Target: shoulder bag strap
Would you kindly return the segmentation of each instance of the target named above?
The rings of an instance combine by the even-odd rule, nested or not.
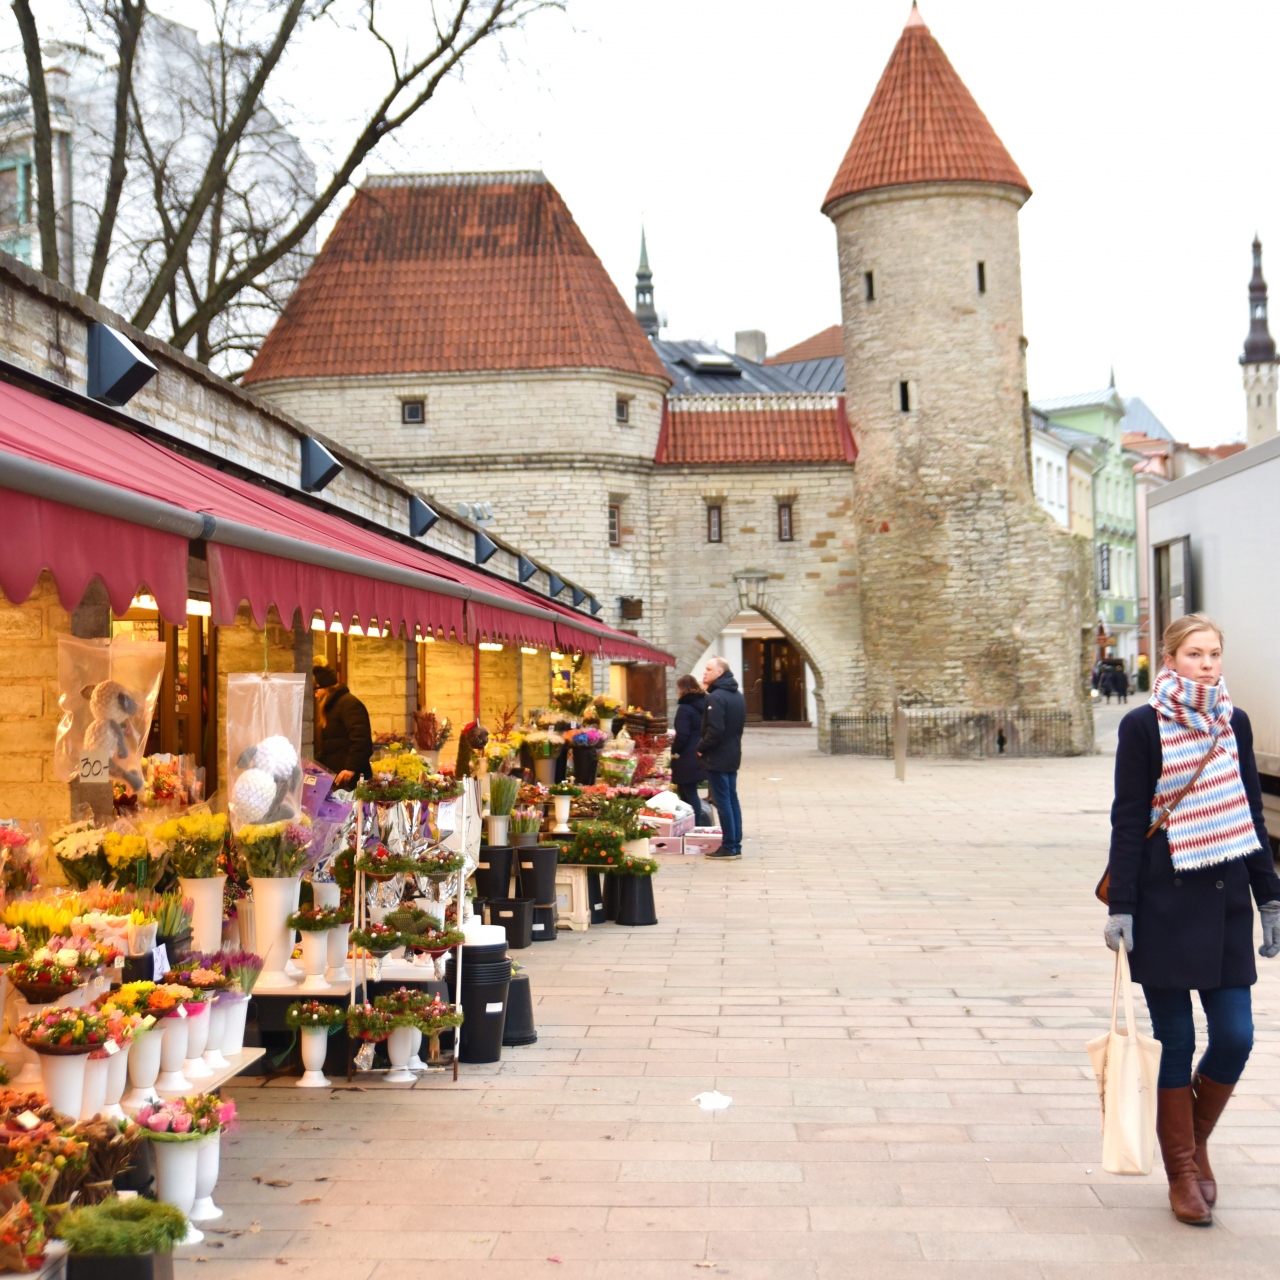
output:
[[[1218,737],[1215,736],[1208,751],[1199,764],[1191,778],[1178,792],[1170,802],[1162,808],[1156,819],[1146,833],[1146,838],[1150,839],[1166,822],[1171,812],[1176,806],[1190,791],[1207,765],[1218,744]]]

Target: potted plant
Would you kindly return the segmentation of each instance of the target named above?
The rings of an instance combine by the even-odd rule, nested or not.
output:
[[[173,1280],[172,1250],[186,1234],[187,1224],[182,1212],[170,1204],[138,1197],[125,1200],[110,1198],[97,1204],[74,1208],[61,1216],[53,1233],[68,1246],[66,1280]]]
[[[405,939],[400,931],[383,922],[371,922],[361,929],[353,929],[350,934],[352,945],[363,948],[373,956],[381,958],[405,944]]]
[[[264,958],[264,966],[257,985],[261,991],[289,990],[297,984],[284,970],[292,952],[292,933],[286,921],[299,904],[300,874],[305,867],[312,836],[311,828],[305,819],[299,822],[283,821],[262,825],[245,823],[236,832],[236,841],[251,884],[254,906],[255,948]]]
[[[543,820],[543,814],[541,808],[517,807],[512,811],[509,828],[511,846],[519,848],[536,844]]]
[[[328,991],[328,984],[325,975],[328,959],[329,931],[334,928],[343,912],[318,908],[314,906],[303,906],[289,916],[286,922],[290,929],[300,931],[302,942],[302,962],[305,975],[299,989],[305,991]],[[348,912],[346,918],[351,919]]]
[[[488,842],[493,847],[508,847],[508,826],[511,813],[519,795],[520,779],[505,773],[489,774],[489,795]]]
[[[533,760],[536,779],[541,785],[549,787],[555,780],[555,763],[564,748],[565,738],[556,729],[540,729],[529,731],[524,737],[523,746],[529,753]]]
[[[296,1086],[306,1088],[327,1087],[330,1083],[323,1073],[329,1037],[336,1028],[346,1023],[347,1013],[345,1007],[312,999],[292,1002],[286,1011],[286,1024],[299,1033],[304,1072]]]
[[[83,1099],[85,1068],[89,1053],[101,1047],[108,1038],[105,1020],[94,1011],[56,1006],[21,1020],[16,1033],[23,1043],[40,1056],[44,1093],[55,1110],[73,1118],[79,1118]]]
[[[555,833],[568,833],[570,829],[568,824],[573,800],[582,795],[582,787],[570,782],[562,782],[551,785],[550,792],[554,806],[555,825],[553,829]]]
[[[622,828],[624,832],[623,853],[635,857],[647,858],[649,851],[649,835],[651,829],[639,817],[644,804],[643,798],[637,795],[617,795],[607,800],[601,811],[602,819]]]
[[[192,946],[199,951],[214,951],[221,944],[223,886],[227,877],[219,869],[220,857],[226,844],[228,821],[225,813],[214,814],[204,808],[194,809],[160,824],[152,831],[153,837],[166,849],[169,864],[177,874],[183,896],[192,901]]]

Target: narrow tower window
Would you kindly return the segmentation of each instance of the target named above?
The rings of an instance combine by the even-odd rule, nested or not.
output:
[[[869,271],[864,274],[866,301],[875,301],[874,273]]]
[[[910,387],[908,381],[899,381],[899,401],[900,409],[903,413],[907,413],[911,411],[910,394]]]
[[[980,260],[977,264],[977,286],[979,294],[985,294],[986,290],[986,282],[985,263]]]
[[[620,507],[611,503],[608,507],[608,542],[610,546],[619,546],[621,542]]]
[[[718,504],[712,504],[707,506],[707,541],[711,543],[720,543],[722,539],[722,507]]]
[[[778,537],[780,541],[788,542],[793,540],[794,535],[793,528],[793,505],[789,502],[778,504]]]

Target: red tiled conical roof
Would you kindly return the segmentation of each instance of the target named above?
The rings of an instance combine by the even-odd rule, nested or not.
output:
[[[796,363],[840,356],[844,354],[842,325],[836,324],[795,345],[768,357],[764,362],[767,365],[787,363]]]
[[[242,380],[247,385],[285,378],[560,368],[599,368],[669,380],[654,350],[554,187],[538,172],[375,177],[359,188]]]
[[[926,182],[979,182],[1014,186],[1030,194],[1029,185],[913,5],[912,14],[894,50],[824,201],[824,211],[840,198],[878,188]]]

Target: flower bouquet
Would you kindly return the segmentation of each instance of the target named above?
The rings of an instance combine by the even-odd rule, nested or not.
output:
[[[202,996],[210,997],[217,992],[229,989],[233,983],[231,977],[220,968],[196,966],[168,972],[165,976],[165,984],[190,987],[199,999]]]
[[[19,1273],[37,1272],[43,1267],[47,1245],[46,1216],[42,1202],[38,1197],[34,1204],[24,1196],[19,1196],[0,1216],[0,1271]],[[50,1179],[50,1191],[56,1177]]]
[[[607,735],[597,728],[584,727],[570,730],[565,734],[565,738],[571,747],[599,748],[607,739]]]
[[[103,1012],[109,1015],[109,1011],[114,1010],[124,1015],[155,1018],[151,1012],[149,997],[156,988],[157,984],[151,981],[141,981],[124,984],[107,995],[98,1003]]]
[[[103,966],[110,966],[123,954],[122,949],[109,942],[101,942],[91,937],[74,935],[70,937],[52,937],[46,945],[47,950],[57,955],[69,950],[78,953],[78,967],[88,974]]]
[[[80,953],[71,947],[54,952],[45,946],[40,946],[26,959],[13,964],[8,973],[11,984],[31,1005],[49,1004],[86,983],[88,974],[80,968]]]
[[[536,782],[526,782],[521,785],[518,798],[518,802],[521,806],[545,804],[550,794],[550,788]]]
[[[424,802],[436,804],[459,797],[463,794],[464,787],[462,782],[455,777],[437,774],[425,774],[420,783],[422,793],[421,798]]]
[[[430,711],[420,711],[413,714],[415,744],[420,750],[438,752],[448,741],[452,732],[452,725],[448,718],[439,716],[433,707]]]
[[[374,1008],[388,1017],[392,1029],[403,1026],[418,1027],[420,1011],[426,1008],[430,1002],[428,995],[419,989],[410,989],[402,986],[396,991],[375,997],[372,1003]]]
[[[384,804],[392,804],[422,799],[422,788],[416,777],[409,779],[394,773],[376,774],[371,781],[363,781],[354,789],[357,801]]]
[[[567,689],[552,694],[552,700],[556,706],[569,715],[575,717],[581,717],[587,707],[592,704],[592,694],[582,690]]]
[[[41,945],[54,935],[64,935],[70,933],[72,920],[78,912],[78,903],[76,897],[57,899],[21,899],[9,902],[5,905],[2,918],[5,925],[22,929],[29,945]]]
[[[236,840],[242,860],[250,877],[262,879],[289,878],[299,874],[305,866],[313,832],[305,815],[300,822],[282,821],[263,825],[243,824],[236,833]]]
[[[372,1043],[386,1040],[394,1028],[391,1016],[371,1003],[351,1006],[346,1012],[348,1035]]]
[[[593,700],[593,705],[599,720],[602,725],[610,724],[619,713],[622,705],[615,699],[606,695],[597,695]]]
[[[111,830],[104,832],[102,840],[102,850],[117,888],[134,887],[141,889],[154,887],[167,865],[167,858],[152,858],[149,841],[145,835]]]
[[[515,835],[536,835],[541,828],[543,817],[542,810],[529,807],[518,807],[512,810],[510,818],[509,833]]]
[[[0,964],[10,964],[22,958],[26,954],[27,944],[25,935],[22,928],[0,925]]]
[[[23,1042],[38,1053],[55,1055],[89,1053],[103,1045],[108,1038],[106,1019],[91,1010],[54,1007],[24,1019],[19,1023],[16,1033]]]
[[[146,1011],[159,1019],[175,1014],[180,1005],[184,1005],[193,999],[194,991],[190,988],[174,982],[164,984],[153,984],[153,988],[146,996]]]
[[[350,924],[352,920],[352,911],[350,907],[328,908],[320,908],[313,906],[305,906],[289,916],[286,922],[289,928],[305,932],[324,932],[344,924]]]
[[[549,794],[553,797],[564,797],[577,798],[582,795],[582,787],[568,781],[553,784],[549,789]]]
[[[286,1025],[292,1029],[322,1029],[329,1030],[347,1023],[347,1008],[333,1003],[325,1003],[315,999],[291,1002],[286,1011]]]
[[[353,930],[350,935],[352,945],[362,947],[374,956],[384,956],[399,947],[405,945],[406,939],[400,932],[384,923],[371,922],[363,929]]]
[[[225,846],[228,829],[227,814],[193,810],[187,813],[161,823],[152,830],[153,838],[162,845],[168,854],[170,864],[179,877],[189,879],[208,879],[219,875],[219,858]]]
[[[93,882],[105,880],[109,873],[109,865],[102,846],[106,831],[90,820],[73,823],[62,827],[49,836],[54,855],[71,885],[84,890]]]
[[[202,1139],[227,1127],[236,1119],[235,1101],[221,1099],[213,1094],[198,1094],[192,1096],[145,1105],[133,1117],[150,1141],[181,1142]]]
[[[519,778],[504,774],[490,774],[489,812],[493,817],[509,816],[517,800],[521,786]]]
[[[264,967],[264,961],[262,957],[254,953],[246,951],[220,952],[213,958],[232,979],[232,987],[247,996],[251,993]]]
[[[464,941],[464,936],[460,930],[441,929],[436,918],[420,909],[409,907],[388,914],[384,921],[387,925],[400,931],[407,948],[435,956],[442,954]]]
[[[537,729],[525,734],[523,745],[535,760],[556,757],[565,741],[564,735],[552,729]]]
[[[36,859],[36,847],[29,834],[23,831],[12,821],[0,822],[0,886],[6,894],[29,892],[34,890],[39,884]]]

